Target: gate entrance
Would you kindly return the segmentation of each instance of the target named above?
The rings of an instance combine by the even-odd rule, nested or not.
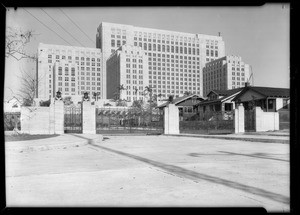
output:
[[[245,117],[244,116],[245,131],[248,132],[254,132],[255,130],[255,114],[254,109],[252,110],[245,110],[244,113],[245,113],[244,115]]]
[[[69,105],[64,107],[64,133],[82,133],[82,106],[81,104],[79,105]]]

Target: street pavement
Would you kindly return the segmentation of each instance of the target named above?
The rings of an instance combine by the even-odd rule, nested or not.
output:
[[[263,207],[269,212],[286,212],[290,210],[289,169],[289,144],[271,143],[226,139],[200,138],[181,136],[109,136],[93,135],[66,134],[42,140],[11,142],[5,142],[6,158],[6,194],[8,207],[51,206],[95,207],[112,206],[170,206],[199,207]]]

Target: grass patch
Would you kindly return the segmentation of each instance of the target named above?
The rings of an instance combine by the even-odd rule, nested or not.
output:
[[[22,134],[19,134],[15,135],[5,135],[5,140],[6,142],[19,141],[25,141],[30,140],[43,139],[55,137],[59,136],[58,134],[46,135],[38,135]]]

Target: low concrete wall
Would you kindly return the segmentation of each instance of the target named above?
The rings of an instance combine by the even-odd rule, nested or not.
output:
[[[63,103],[62,101],[55,104],[51,104],[50,107],[21,107],[21,115],[20,119],[21,127],[21,132],[23,133],[34,134],[60,134],[64,133],[64,116]]]
[[[50,108],[48,107],[21,107],[21,129],[22,133],[35,134],[51,134],[50,129]]]
[[[255,110],[255,123],[256,131],[270,131],[279,130],[279,113],[277,112],[264,112],[260,107],[256,107]]]

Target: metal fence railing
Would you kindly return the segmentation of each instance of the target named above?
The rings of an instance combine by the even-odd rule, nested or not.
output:
[[[96,127],[97,133],[152,133],[156,132],[163,133],[163,115],[153,112],[151,113],[150,111],[136,108],[124,108],[121,107],[117,108],[96,108]]]
[[[290,127],[290,111],[288,110],[284,111],[280,111],[278,112],[279,114],[279,129],[281,130],[285,129],[289,129]]]
[[[193,133],[193,134],[197,133],[201,134],[220,133],[233,133],[234,131],[234,111],[222,111],[216,112],[211,111],[203,113],[198,113],[193,116],[185,121],[180,121],[179,126],[180,124],[180,132],[183,133]]]

